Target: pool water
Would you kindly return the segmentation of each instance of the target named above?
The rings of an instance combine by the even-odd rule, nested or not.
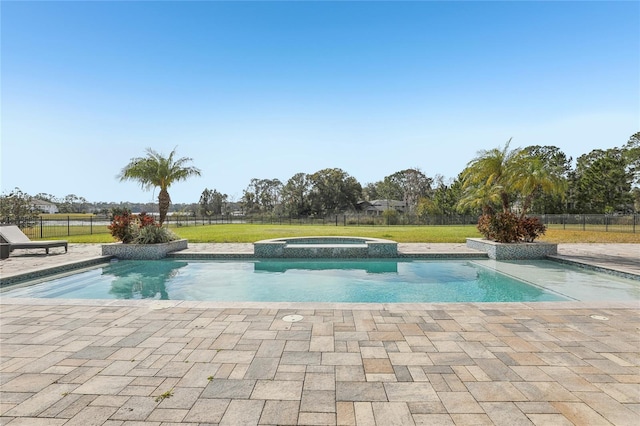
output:
[[[474,261],[462,260],[435,261],[431,260],[247,260],[220,261],[176,260],[145,261],[121,260],[77,272],[3,290],[2,297],[105,299],[148,299],[214,301],[319,302],[368,302],[383,303],[444,302],[520,302],[572,300],[559,294],[525,282]]]

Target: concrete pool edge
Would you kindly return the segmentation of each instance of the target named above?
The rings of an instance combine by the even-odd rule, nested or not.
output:
[[[20,274],[14,274],[7,277],[3,275],[0,279],[0,289],[16,284],[57,274],[74,271],[85,268],[99,265],[103,263],[108,263],[114,256],[99,256],[79,261],[67,262],[54,266],[46,268],[42,268]]]
[[[581,261],[569,259],[556,255],[551,256],[547,256],[547,260],[549,260],[560,263],[574,266],[583,269],[599,272],[624,278],[633,280],[640,281],[640,275],[629,272],[621,271],[617,269],[604,267],[598,265],[594,265]]]

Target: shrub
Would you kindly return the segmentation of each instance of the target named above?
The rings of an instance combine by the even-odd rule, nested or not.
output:
[[[504,212],[493,215],[486,214],[480,217],[477,228],[482,235],[487,239],[499,242],[506,243],[517,242],[519,239],[519,221],[517,216],[509,212],[505,213]]]
[[[146,212],[141,212],[137,217],[137,221],[140,229],[148,226],[155,226],[156,224],[155,219],[151,216],[146,213]]]
[[[482,234],[485,239],[493,239],[490,230],[490,223],[493,216],[488,214],[483,214],[478,220],[477,227],[478,231]]]
[[[123,243],[150,244],[164,243],[178,239],[177,235],[168,229],[162,227],[157,223],[153,217],[143,212],[138,215],[131,214],[131,212],[124,210],[121,214],[115,215],[111,224],[107,227],[111,232],[112,236]]]
[[[520,218],[516,215],[510,212],[502,212],[492,215],[486,214],[480,217],[477,228],[482,235],[487,239],[503,243],[511,243],[521,241],[528,242],[532,242],[538,237],[545,234],[546,229],[545,225],[541,223],[539,219],[530,217]]]
[[[136,236],[133,241],[133,243],[140,244],[151,244],[166,243],[178,239],[177,235],[168,229],[157,225],[152,225],[150,226],[146,226],[139,228]]]
[[[135,217],[128,211],[124,211],[120,214],[114,215],[113,219],[111,223],[108,227],[110,231],[112,236],[118,240],[126,244],[131,242],[135,237],[136,231],[134,223]]]
[[[398,223],[398,213],[396,210],[392,209],[388,209],[384,211],[383,211],[382,215],[386,224],[389,225],[397,225]]]
[[[545,234],[546,230],[546,226],[536,217],[526,217],[521,219],[520,220],[520,232],[522,240],[526,242],[533,242],[537,238]]]
[[[376,221],[374,216],[370,216],[364,215],[363,216],[355,217],[348,217],[347,221],[347,225],[353,226],[366,225],[376,225]]]

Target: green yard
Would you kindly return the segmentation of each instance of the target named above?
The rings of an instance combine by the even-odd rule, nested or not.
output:
[[[217,225],[193,226],[172,228],[180,237],[185,238],[194,243],[250,243],[261,240],[281,237],[300,236],[358,236],[389,239],[399,242],[450,243],[463,243],[467,237],[480,237],[479,233],[474,225],[460,226],[344,226],[310,225],[221,224]],[[640,233],[591,231],[555,229],[551,228],[541,240],[562,243],[640,243]],[[65,239],[73,243],[106,243],[114,241],[110,234],[106,233],[89,235],[53,236],[49,239]]]

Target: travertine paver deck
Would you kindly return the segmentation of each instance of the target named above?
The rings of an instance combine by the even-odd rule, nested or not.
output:
[[[592,302],[457,304],[406,304],[232,303],[163,301],[80,301],[2,299],[0,303],[0,425],[158,425],[322,424],[357,425],[445,424],[637,425],[640,417],[640,302]],[[282,320],[287,314],[300,314],[304,319],[293,323]],[[12,263],[38,256],[10,257]],[[50,256],[38,265],[62,258]]]

